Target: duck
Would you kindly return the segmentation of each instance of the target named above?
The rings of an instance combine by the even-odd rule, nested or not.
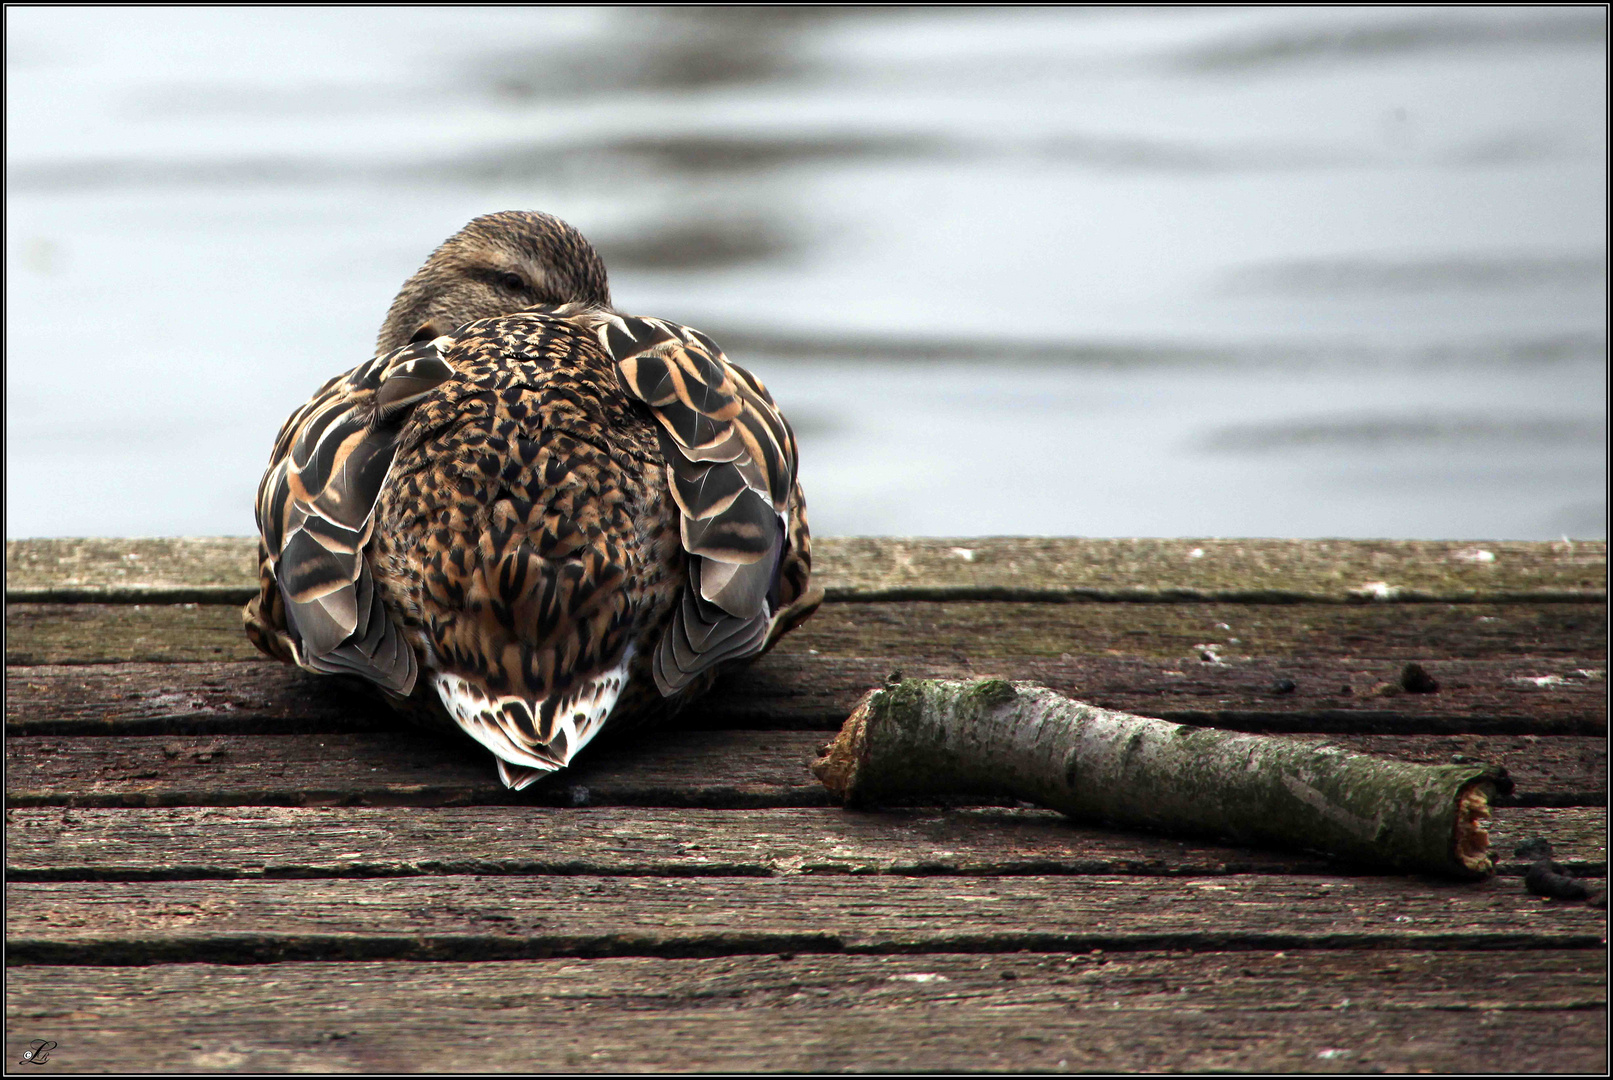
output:
[[[761,380],[728,358],[708,335],[678,323],[615,311],[602,258],[575,228],[548,213],[509,211],[479,216],[441,244],[404,284],[388,309],[371,359],[328,381],[282,425],[257,492],[259,591],[242,610],[246,635],[266,655],[316,674],[360,679],[408,717],[465,733],[492,753],[503,785],[518,791],[566,766],[604,730],[626,731],[670,716],[709,690],[722,672],[756,659],[814,612],[824,594],[811,580],[810,538],[795,433]]]

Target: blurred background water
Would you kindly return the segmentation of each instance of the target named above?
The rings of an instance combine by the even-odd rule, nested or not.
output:
[[[367,358],[391,296],[434,246],[474,215],[513,207],[553,211],[593,238],[607,262],[618,307],[696,325],[763,378],[796,424],[816,533],[1355,536],[1545,539],[1607,536],[1607,15],[1604,9],[859,9],[7,8],[6,535],[250,534],[255,487],[280,422],[326,378]]]

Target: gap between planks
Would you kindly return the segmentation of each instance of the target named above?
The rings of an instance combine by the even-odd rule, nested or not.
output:
[[[1381,877],[1325,878],[1260,875],[1190,878],[1080,876],[1016,877],[783,876],[774,878],[559,876],[512,877],[486,875],[373,879],[93,882],[12,882],[7,885],[7,964],[139,965],[170,962],[265,963],[298,960],[486,961],[571,956],[705,956],[783,952],[915,953],[1190,949],[1604,949],[1607,914],[1583,904],[1543,902],[1507,878],[1471,883]]]

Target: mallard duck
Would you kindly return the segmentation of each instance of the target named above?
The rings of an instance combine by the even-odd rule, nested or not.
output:
[[[506,212],[477,218],[441,245],[399,291],[381,329],[374,358],[329,381],[282,426],[258,493],[260,592],[244,609],[245,632],[262,652],[312,672],[361,677],[406,713],[453,723],[493,753],[502,782],[517,790],[566,765],[608,725],[613,731],[669,714],[709,688],[722,669],[758,656],[814,610],[823,593],[810,584],[810,542],[793,431],[763,384],[698,331],[662,319],[626,316],[612,309],[604,264],[580,232],[546,213]]]

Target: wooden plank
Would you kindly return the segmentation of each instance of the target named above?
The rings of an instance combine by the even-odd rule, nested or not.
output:
[[[1198,659],[1207,646],[1228,659],[1264,656],[1298,659],[1370,657],[1388,660],[1497,659],[1526,657],[1604,659],[1607,653],[1607,607],[1600,603],[1522,604],[1267,604],[1203,601],[1170,604],[1020,603],[984,601],[873,602],[826,605],[780,644],[802,653],[841,657],[1016,657],[1056,659],[1064,655],[1108,655],[1161,659]]]
[[[1509,877],[1471,884],[1372,877],[1335,878],[1238,875],[1198,878],[1074,875],[1034,877],[788,875],[779,877],[461,876],[105,882],[7,882],[7,964],[265,963],[298,960],[403,960],[470,961],[621,955],[689,956],[768,952],[1038,952],[1124,949],[1601,948],[1606,944],[1606,913],[1583,904],[1542,901]]]
[[[1247,951],[1184,955],[1167,953],[835,955],[519,960],[501,964],[291,963],[246,968],[191,964],[131,968],[13,967],[7,971],[7,1052],[18,1061],[30,1038],[52,1038],[60,1044],[41,1072],[210,1071],[647,1071],[1187,1071],[1602,1072],[1606,1064],[1606,953],[1589,949],[1501,951]]]
[[[642,736],[629,745],[603,748],[592,763],[583,762],[522,793],[509,792],[498,780],[488,753],[467,739],[403,730],[384,734],[177,737],[165,739],[27,737],[6,739],[8,805],[133,806],[228,805],[450,805],[511,803],[738,807],[827,805],[829,796],[805,767],[824,737],[815,733],[663,732]]]
[[[75,538],[10,540],[6,542],[6,601],[17,599],[172,602],[243,603],[257,591],[257,539],[245,537],[161,537],[153,538]]]
[[[664,876],[768,876],[795,874],[1003,875],[1102,874],[1178,875],[1327,873],[1337,869],[1324,858],[1301,853],[1239,848],[1075,824],[1051,811],[1018,809],[852,812],[830,809],[762,809],[743,811],[642,808],[459,807],[441,809],[250,807],[130,809],[14,809],[7,812],[6,876],[9,881],[144,880],[252,877],[394,877],[439,874],[570,874]],[[1500,874],[1521,876],[1527,864],[1511,854],[1517,843],[1538,835],[1551,840],[1555,858],[1578,876],[1606,875],[1606,810],[1513,808],[1497,811],[1490,830]]]
[[[7,667],[6,672],[6,735],[47,734],[75,735],[270,734],[395,730],[401,721],[389,707],[343,680],[310,675],[287,665],[267,660],[251,662],[174,664],[144,663],[86,666]]]
[[[132,661],[177,663],[256,660],[264,658],[245,637],[240,607],[232,605],[204,604],[158,604],[53,603],[6,605],[6,665],[55,664],[91,664]]]
[[[898,669],[913,676],[965,678],[989,674],[1032,681],[1095,704],[1180,722],[1258,732],[1338,732],[1342,733],[1604,735],[1607,727],[1606,683],[1599,670],[1574,667],[1575,661],[1456,661],[1425,665],[1441,681],[1439,693],[1382,695],[1373,686],[1398,685],[1399,665],[1330,661],[1164,662],[1111,657],[1083,657],[1064,660],[1003,659],[970,664],[917,660],[864,660],[806,656],[777,650],[749,668],[734,674],[680,716],[681,727],[838,730],[859,696]],[[268,734],[389,730],[398,727],[398,717],[378,699],[343,680],[312,676],[274,661],[230,663],[13,666],[6,670],[6,731],[8,735]]]
[[[1591,540],[1556,543],[1353,540],[1095,539],[1015,537],[953,539],[935,538],[814,538],[815,579],[827,589],[829,600],[989,599],[1026,600],[1071,599],[1136,600],[1226,599],[1350,602],[1365,600],[1536,601],[1606,599],[1606,543]],[[143,539],[39,539],[6,542],[7,601],[113,601],[242,603],[255,592],[255,540],[248,538],[151,538]]]
[[[1207,663],[1198,659],[1169,661],[1086,656],[1055,660],[988,658],[959,663],[941,659],[867,660],[791,656],[768,656],[754,666],[726,677],[712,696],[690,707],[688,725],[838,729],[860,696],[896,670],[909,677],[946,678],[1004,677],[1034,682],[1083,701],[1175,722],[1267,733],[1312,732],[1408,734],[1512,734],[1605,736],[1607,730],[1606,669],[1582,667],[1583,661],[1441,661],[1423,665],[1440,681],[1438,694],[1398,693],[1402,663],[1365,660],[1274,660],[1263,658]]]
[[[720,808],[826,806],[828,794],[806,768],[825,738],[817,732],[671,729],[629,736],[593,749],[572,768],[517,794],[499,784],[488,753],[468,738],[402,730],[390,733],[149,738],[26,736],[6,739],[7,801],[10,806],[442,805],[505,804],[566,805],[642,805]],[[1405,736],[1339,735],[1326,741],[1365,752],[1427,763],[1446,763],[1455,755],[1502,764],[1513,773],[1518,791],[1502,805],[1571,806],[1606,805],[1607,741],[1600,738],[1513,736]]]
[[[1364,540],[1127,539],[1102,540],[1024,537],[953,539],[850,537],[822,540],[829,594],[834,599],[985,599],[1222,600],[1358,602],[1362,600],[1526,601],[1603,598],[1606,594],[1606,542],[1543,543]]]
[[[1605,603],[1540,604],[1282,605],[1213,602],[1170,604],[954,602],[829,604],[784,640],[778,649],[798,656],[942,660],[1115,656],[1198,663],[1207,649],[1225,660],[1260,657],[1300,660],[1369,658],[1386,662],[1521,659],[1557,660],[1605,670],[1608,649]],[[192,662],[261,659],[244,636],[239,608],[225,605],[15,604],[7,607],[7,663],[14,665],[148,661]]]

